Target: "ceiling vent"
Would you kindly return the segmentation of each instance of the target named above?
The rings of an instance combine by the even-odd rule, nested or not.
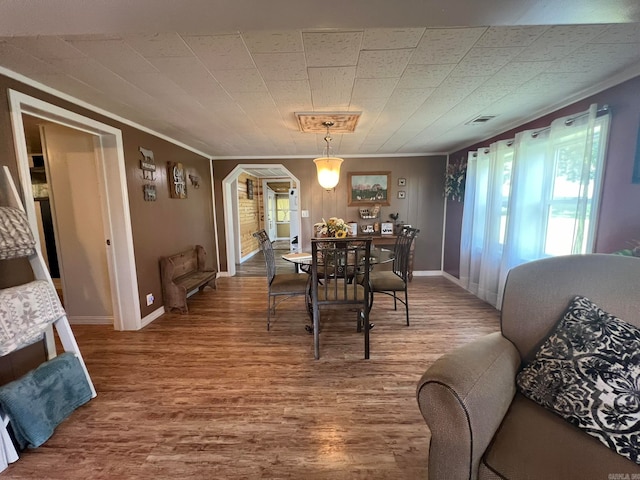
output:
[[[469,125],[479,125],[484,124],[493,119],[498,115],[480,115],[469,121],[464,124]]]
[[[318,133],[327,134],[327,122],[331,122],[331,134],[353,133],[360,117],[362,112],[297,112],[296,115],[301,132],[308,133]]]

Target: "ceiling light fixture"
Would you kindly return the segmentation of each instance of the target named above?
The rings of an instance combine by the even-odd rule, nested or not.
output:
[[[330,143],[332,139],[329,133],[329,129],[335,124],[331,121],[326,121],[322,123],[326,128],[327,133],[324,139],[326,143],[326,156],[314,159],[314,163],[316,164],[318,181],[321,186],[327,190],[330,190],[335,188],[339,181],[340,171],[340,166],[344,159],[331,156],[331,150]]]

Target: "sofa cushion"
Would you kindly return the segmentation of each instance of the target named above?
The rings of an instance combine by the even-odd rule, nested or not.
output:
[[[611,449],[635,462],[640,464],[640,329],[606,313],[585,297],[574,297],[566,312],[551,334],[537,351],[534,360],[517,375],[517,383],[519,390],[532,400],[558,414],[571,423],[598,439]]]
[[[512,480],[519,479],[557,479],[606,480],[612,474],[623,474],[630,478],[640,475],[640,467],[622,456],[607,448],[595,438],[586,434],[560,417],[520,394],[516,394],[510,407],[483,458],[479,476],[481,479],[497,478],[489,472],[495,472],[499,478]]]

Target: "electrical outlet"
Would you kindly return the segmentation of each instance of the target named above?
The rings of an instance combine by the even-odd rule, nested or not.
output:
[[[306,218],[310,217],[309,216],[309,211],[307,210],[301,210],[301,217]]]
[[[155,299],[152,293],[150,293],[146,295],[146,300],[147,306],[149,306],[153,304]]]

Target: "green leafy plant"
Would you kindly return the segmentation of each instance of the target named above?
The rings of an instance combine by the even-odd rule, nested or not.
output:
[[[614,252],[614,254],[619,255],[632,256],[636,257],[640,257],[640,240],[632,240],[631,242],[627,242],[631,245],[631,248],[624,249]]]
[[[447,170],[445,174],[445,183],[444,194],[447,199],[458,201],[463,201],[466,181],[466,172],[467,166],[466,162],[461,162],[457,163],[451,163],[447,166]]]

